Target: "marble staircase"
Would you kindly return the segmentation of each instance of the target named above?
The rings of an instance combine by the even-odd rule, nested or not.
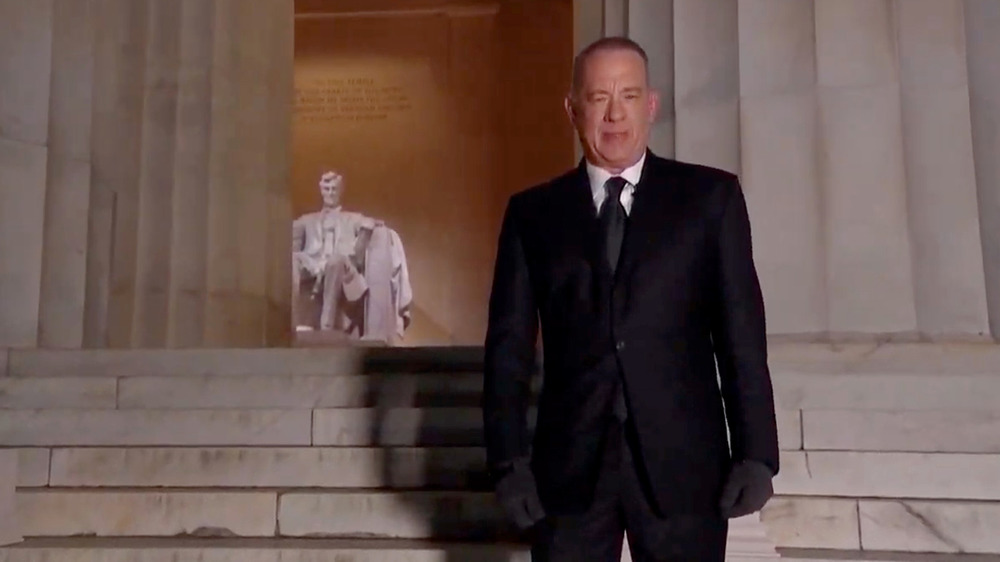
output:
[[[361,350],[0,351],[0,477],[4,454],[18,457],[12,510],[4,511],[4,479],[0,478],[0,516],[12,512],[15,524],[0,520],[0,539],[16,543],[0,550],[0,562],[88,561],[242,561],[435,562],[528,560],[525,548],[505,523],[485,486],[479,422],[479,350],[445,348],[408,350]],[[775,484],[778,495],[759,516],[734,522],[730,561],[776,558],[773,546],[787,560],[1000,560],[1000,346],[984,344],[844,345],[774,344],[772,354],[783,468]]]

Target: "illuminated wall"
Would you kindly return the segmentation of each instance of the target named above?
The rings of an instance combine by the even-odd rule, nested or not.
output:
[[[484,335],[489,284],[500,217],[509,194],[574,166],[572,135],[560,104],[568,83],[572,47],[572,1],[529,2],[524,0],[425,10],[299,14],[296,20],[295,58],[296,106],[293,134],[291,187],[294,216],[320,208],[316,183],[321,172],[338,169],[346,177],[345,208],[382,219],[400,234],[406,253],[414,294],[413,321],[403,345],[480,344]]]

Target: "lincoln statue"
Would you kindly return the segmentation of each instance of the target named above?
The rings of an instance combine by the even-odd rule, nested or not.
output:
[[[297,332],[319,330],[337,333],[347,339],[380,341],[390,344],[401,339],[409,324],[412,295],[405,255],[399,235],[380,220],[343,209],[341,203],[345,177],[334,171],[328,171],[320,177],[318,185],[322,200],[322,209],[298,217],[293,223],[293,321]]]

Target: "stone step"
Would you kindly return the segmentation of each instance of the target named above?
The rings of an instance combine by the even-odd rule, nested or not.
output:
[[[112,487],[136,488],[159,487],[182,488],[413,488],[484,489],[488,483],[485,478],[485,449],[472,447],[420,448],[292,447],[280,448],[255,447],[227,448],[86,448],[52,449],[51,467],[43,472],[49,479],[34,485],[54,487]],[[34,479],[26,476],[24,486]]]
[[[478,408],[339,408],[335,409],[147,409],[137,410],[67,409],[0,410],[0,443],[12,447],[102,446],[362,446],[477,446],[483,442],[482,411]],[[779,440],[784,450],[801,449],[800,413],[781,411],[778,416]],[[528,409],[528,425],[533,428],[534,409]]]
[[[75,447],[15,449],[19,458],[18,487],[88,487],[255,488],[431,488],[478,489],[485,485],[485,451],[478,447]],[[1000,455],[848,452],[785,452],[781,456],[783,469],[775,480],[775,492],[782,496],[809,496],[855,498],[896,498],[1000,501]]]
[[[527,546],[519,543],[491,543],[447,542],[395,539],[242,539],[186,538],[82,538],[30,539],[17,545],[0,549],[0,562],[321,562],[467,562],[531,562]],[[1000,562],[999,555],[941,554],[783,549],[781,561],[791,562]],[[760,557],[727,556],[727,562],[760,562]]]

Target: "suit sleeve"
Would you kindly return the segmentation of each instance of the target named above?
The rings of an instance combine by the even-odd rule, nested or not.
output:
[[[535,368],[535,347],[538,329],[537,310],[527,265],[524,245],[516,210],[515,199],[511,199],[506,209],[499,237],[489,308],[485,348],[484,388],[482,405],[488,466],[492,469],[502,468],[516,459],[528,456],[529,442],[527,419],[531,377]]]
[[[751,230],[745,199],[738,180],[734,178],[726,191],[718,241],[717,287],[718,293],[712,335],[719,371],[734,461],[753,460],[766,464],[776,474],[779,469],[777,434],[772,384],[767,361],[767,346],[764,304],[752,253]]]

